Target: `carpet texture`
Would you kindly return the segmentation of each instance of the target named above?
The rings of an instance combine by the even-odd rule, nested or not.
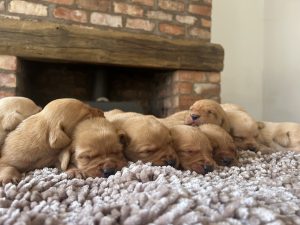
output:
[[[274,153],[269,155],[263,155],[242,151],[238,167],[220,168],[204,176],[186,171],[184,172],[168,167],[155,167],[148,164],[134,163],[108,179],[100,178],[82,180],[78,179],[66,180],[66,173],[61,173],[56,169],[45,168],[28,173],[18,185],[8,184],[0,188],[0,224],[51,224],[55,225],[66,224],[99,224],[103,225],[118,224],[130,225],[141,224],[216,224],[220,225],[231,224],[267,224],[271,225],[290,224],[300,224],[300,154],[289,152]]]

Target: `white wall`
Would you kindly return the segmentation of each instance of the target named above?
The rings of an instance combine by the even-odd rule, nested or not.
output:
[[[213,0],[212,19],[212,42],[221,44],[225,50],[225,54],[224,69],[221,75],[221,96],[222,102],[228,102],[240,104],[245,108],[257,119],[261,119],[263,114],[262,101],[262,83],[263,61],[263,25],[264,1],[260,0]]]
[[[265,40],[264,45],[265,57],[263,84],[263,100],[264,104],[263,111],[263,117],[265,120],[278,121],[289,121],[300,122],[300,0],[265,0]]]
[[[243,106],[257,119],[261,119],[271,121],[289,121],[300,122],[300,0],[213,0],[212,23],[212,42],[222,44],[225,49],[225,68],[221,75],[222,81],[222,90],[221,92],[222,102],[230,102],[237,103]]]

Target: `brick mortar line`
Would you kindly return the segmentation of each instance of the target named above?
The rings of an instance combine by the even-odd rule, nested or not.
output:
[[[16,71],[14,70],[9,70],[1,68],[0,69],[0,73],[3,74],[9,75],[12,74],[16,75]]]

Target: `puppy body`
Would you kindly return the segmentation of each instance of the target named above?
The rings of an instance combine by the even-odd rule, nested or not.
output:
[[[264,153],[268,153],[268,151],[272,152],[277,151],[293,151],[300,152],[300,124],[296,123],[286,122],[279,123],[269,122],[258,122],[259,131],[259,135],[258,139],[261,144],[267,147],[260,150]]]
[[[119,109],[114,109],[109,111],[104,112],[104,114],[105,118],[113,116],[117,114],[123,113],[125,112]]]
[[[185,124],[195,126],[200,126],[200,125],[209,123],[210,124],[215,124],[220,126],[228,132],[230,131],[230,125],[229,121],[225,112],[222,108],[220,104],[213,100],[205,99],[201,100],[197,100],[190,108],[189,111],[189,115],[185,120]]]
[[[208,138],[198,127],[193,127],[185,125],[178,125],[171,128],[170,129],[173,140],[174,147],[178,155],[180,162],[180,166],[185,170],[189,170],[194,171],[201,174],[205,174],[209,172],[213,171],[216,164],[212,157],[212,147]]]
[[[237,104],[229,103],[224,103],[222,104],[221,105],[221,106],[225,112],[228,111],[241,111],[246,112],[246,110],[241,106]]]
[[[62,169],[66,169],[69,159],[71,160],[67,173],[72,177],[74,176],[79,177],[107,177],[114,174],[118,170],[127,165],[127,161],[123,154],[123,150],[125,137],[125,133],[117,128],[105,118],[98,117],[85,120],[79,123],[74,132],[72,144],[67,153],[73,156],[64,156],[65,161],[62,162]]]
[[[16,128],[22,121],[28,117],[41,111],[41,107],[37,106],[33,101],[27,98],[23,97],[20,97],[15,96],[11,97],[7,97],[0,99],[0,148],[3,144],[4,140],[9,132],[10,132]]]
[[[250,150],[256,152],[258,149],[258,145],[257,139],[259,132],[258,128],[257,123],[249,114],[244,111],[236,110],[229,111],[231,110],[227,111],[226,112],[227,116],[229,120],[231,128],[230,133],[238,150]]]
[[[125,131],[128,136],[128,138],[125,150],[125,155],[128,160],[135,162],[139,160],[146,162],[151,162],[155,165],[161,166],[164,165],[170,165],[176,167],[178,166],[178,158],[174,149],[172,145],[172,140],[169,129],[157,120],[154,116],[149,116],[138,115],[131,117],[126,117],[122,119],[118,118],[111,120],[115,125]]]
[[[58,160],[58,156],[61,150],[66,147],[71,143],[71,136],[76,125],[81,121],[92,117],[103,116],[103,112],[101,110],[93,108],[76,99],[58,99],[51,102],[40,112],[26,119],[13,131],[6,138],[1,151],[0,166],[0,182],[5,183],[18,181],[21,177],[20,172],[24,172],[35,169],[50,166],[57,166]]]
[[[117,111],[113,110],[115,111],[110,111],[109,113],[105,113],[105,118],[106,118],[110,121],[114,121],[114,123],[117,123],[119,125],[123,122],[130,118],[138,116],[142,116],[142,114],[134,112],[123,112]]]
[[[187,110],[182,111],[178,112],[177,112],[167,117],[163,118],[159,118],[158,120],[166,126],[170,128],[177,125],[184,125],[185,122],[184,122],[189,115]]]
[[[200,130],[206,134],[210,141],[213,149],[213,157],[215,161],[216,161],[218,165],[226,166],[230,166],[235,164],[237,161],[238,156],[236,151],[236,147],[232,138],[224,129],[217,125],[213,124],[204,124],[200,126]]]

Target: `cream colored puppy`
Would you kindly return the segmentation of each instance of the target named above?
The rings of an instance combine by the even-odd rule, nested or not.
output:
[[[236,147],[232,138],[224,129],[217,125],[213,124],[204,124],[199,127],[201,131],[205,133],[209,139],[211,143],[213,150],[213,158],[217,163],[218,165],[225,166],[231,166],[236,164],[238,157],[238,155],[236,151]]]
[[[3,144],[4,140],[9,132],[10,132],[16,128],[22,121],[28,117],[41,111],[41,107],[37,106],[33,101],[27,98],[23,97],[11,96],[13,97],[7,97],[0,99],[0,148]]]
[[[269,122],[258,122],[259,134],[258,139],[259,143],[264,146],[259,150],[265,153],[280,151],[289,151],[287,150],[293,151],[300,152],[300,124],[296,123],[286,122],[279,123]]]
[[[41,112],[31,116],[20,123],[18,127],[7,136],[4,143],[1,151],[0,166],[0,183],[16,182],[20,180],[21,176],[21,173],[39,168],[54,166],[57,166],[58,161],[58,157],[62,150],[70,144],[73,131],[77,124],[83,120],[94,117],[103,116],[103,112],[101,110],[93,108],[76,99],[58,99],[47,104]]]
[[[123,119],[117,118],[111,119],[107,118],[121,129],[125,131],[128,137],[127,143],[125,149],[125,155],[128,160],[135,162],[139,160],[143,162],[150,162],[157,166],[169,165],[174,167],[178,167],[178,158],[172,144],[172,138],[169,130],[166,126],[161,123],[153,116],[136,115],[131,117],[124,117]]]
[[[233,111],[226,111],[227,116],[229,120],[231,128],[230,133],[238,150],[248,150],[256,152],[258,149],[258,144],[257,140],[259,133],[257,122],[247,113],[243,111],[237,110]]]
[[[74,132],[72,144],[67,150],[66,154],[62,158],[62,169],[67,171],[70,177],[84,178],[91,177],[104,177],[106,178],[114,174],[123,167],[127,165],[127,161],[124,156],[123,153],[126,135],[122,130],[118,130],[114,125],[105,118],[98,117],[85,120],[79,123]]]
[[[213,161],[213,156],[212,147],[208,138],[198,127],[194,127],[185,125],[177,125],[170,128],[171,134],[173,139],[174,147],[178,155],[180,163],[181,169],[187,170],[194,171],[200,174],[205,174],[209,172],[213,171],[216,164],[214,160]]]

